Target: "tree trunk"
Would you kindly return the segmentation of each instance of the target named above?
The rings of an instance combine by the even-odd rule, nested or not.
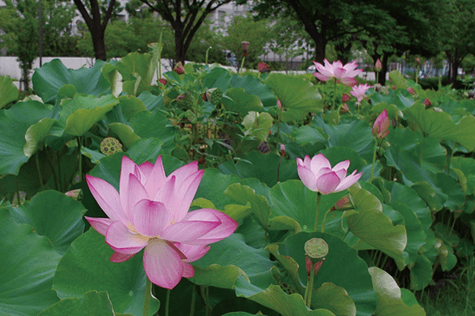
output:
[[[381,56],[382,60],[381,62],[382,64],[382,68],[379,74],[378,83],[384,86],[386,82],[386,74],[388,71],[388,58],[384,58],[384,56]]]
[[[95,31],[97,32],[91,32],[93,43],[93,44],[95,55],[96,60],[101,60],[106,61],[107,59],[106,53],[104,36],[104,32],[100,31]]]
[[[176,34],[179,32],[175,32],[175,44],[176,54],[176,58],[175,58],[177,63],[180,62],[184,65],[185,63],[186,50],[185,49],[184,40],[181,35],[182,34]]]
[[[316,36],[312,36],[312,38],[315,42],[316,46],[315,51],[315,61],[322,64],[324,63],[324,61],[326,53],[326,45],[327,41],[321,35],[321,33],[317,33]]]

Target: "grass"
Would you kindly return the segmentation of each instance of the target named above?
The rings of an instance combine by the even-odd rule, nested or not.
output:
[[[417,292],[417,295],[420,305],[425,309],[427,316],[471,316],[475,315],[475,257],[471,256],[465,267],[459,269],[456,273],[449,275],[445,278],[437,281],[435,283],[424,290],[423,294]]]

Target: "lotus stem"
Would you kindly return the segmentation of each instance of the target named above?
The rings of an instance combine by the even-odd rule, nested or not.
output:
[[[166,296],[165,314],[165,316],[167,316],[169,315],[169,306],[170,296],[171,290],[169,289],[167,289]]]
[[[39,178],[40,186],[40,188],[42,188],[44,184],[43,183],[42,175],[41,172],[39,162],[39,151],[37,151],[35,155],[35,158],[37,170]]]
[[[194,316],[195,309],[196,295],[196,285],[193,285],[192,291],[192,295],[191,302],[190,312],[189,316]]]
[[[150,302],[151,296],[152,284],[148,277],[146,277],[145,296],[144,301],[144,305],[143,316],[149,316],[149,312]]]
[[[206,51],[205,64],[208,65],[208,53],[211,48],[210,46]]]
[[[448,163],[447,170],[447,175],[451,174],[450,173],[450,167],[454,153],[456,145],[456,142],[454,142],[452,149],[451,155]]]
[[[320,209],[321,192],[317,192],[317,208],[315,220],[314,231],[317,232],[318,230],[318,221]]]
[[[333,210],[331,209],[329,209],[325,214],[322,226],[322,233],[324,233],[326,222],[328,214]]]
[[[377,153],[378,141],[376,137],[375,140],[375,144],[373,157],[371,173],[370,174],[370,181],[369,181],[371,184],[373,177],[374,169]]]
[[[79,158],[78,156],[79,162],[79,178],[81,183],[82,181],[82,161],[81,144],[81,137],[78,136],[77,138],[78,148],[78,152]]]
[[[305,298],[306,306],[310,308],[311,308],[312,295],[314,279],[315,272],[314,274],[315,266],[316,263],[311,262],[313,263],[311,265],[310,276],[308,280],[306,289],[305,294]]]
[[[242,74],[242,70],[244,65],[245,59],[245,57],[242,58],[241,66],[239,70],[239,73]]]

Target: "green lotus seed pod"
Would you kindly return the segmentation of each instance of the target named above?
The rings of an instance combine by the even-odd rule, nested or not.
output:
[[[110,156],[118,152],[123,152],[122,148],[122,144],[116,139],[112,137],[108,137],[104,138],[100,145],[100,151],[105,155]]]
[[[185,92],[177,97],[176,101],[180,108],[188,109],[192,109],[194,105],[195,101],[194,97],[193,96],[190,92]]]
[[[312,262],[315,263],[320,261],[328,254],[329,250],[328,244],[322,239],[320,238],[312,238],[306,242],[304,248],[307,255]]]
[[[220,105],[223,94],[222,90],[219,88],[211,88],[213,89],[208,89],[206,92],[206,97],[209,102],[213,105],[215,106]]]

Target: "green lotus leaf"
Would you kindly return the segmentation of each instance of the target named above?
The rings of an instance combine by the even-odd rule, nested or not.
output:
[[[76,88],[77,92],[95,96],[97,97],[110,89],[110,85],[102,73],[101,70],[105,63],[101,60],[97,60],[92,68],[87,68],[84,67],[76,70],[68,69],[65,67],[59,59],[55,59],[50,62],[46,63],[40,68],[36,69],[32,77],[33,89],[35,93],[41,97],[44,101],[46,103],[54,104],[59,90],[66,84],[72,84]]]
[[[5,208],[0,208],[0,237],[2,244],[0,251],[0,280],[0,314],[15,316],[24,316],[35,315],[59,300],[54,290],[52,290],[53,276],[61,256],[56,252],[48,238],[37,234],[32,226],[16,222]]]
[[[315,291],[315,289],[312,293],[312,309],[326,309],[331,311],[337,316],[352,316],[356,315],[356,307],[353,301],[344,288],[337,286],[330,282],[322,284],[322,286]]]
[[[82,234],[84,227],[82,216],[86,211],[81,203],[57,191],[49,190],[37,194],[30,200],[17,207],[9,206],[8,208],[16,222],[28,224],[32,226],[37,234],[48,237],[51,241],[56,251],[62,255],[66,252],[72,241]]]
[[[475,160],[471,158],[458,157],[454,157],[451,163],[451,167],[459,169],[462,172],[466,179],[466,194],[469,195],[474,195],[475,193]]]
[[[261,83],[259,79],[251,75],[243,76],[233,75],[230,82],[231,86],[237,88],[243,88],[247,94],[258,96],[262,103],[265,109],[266,108],[277,105],[277,98],[269,87],[268,85]]]
[[[13,79],[8,76],[0,76],[0,109],[2,108],[11,102],[15,101],[18,99],[19,93],[18,89],[16,87],[13,83]]]
[[[353,202],[359,212],[351,215],[347,217],[349,230],[363,241],[380,250],[395,260],[400,268],[404,267],[404,261],[403,252],[407,244],[406,228],[402,225],[394,225],[389,217],[382,213],[382,207],[378,199],[372,194],[365,190],[352,187],[350,190]]]
[[[256,194],[254,190],[247,186],[236,183],[229,186],[224,193],[224,195],[229,197],[234,200],[243,205],[250,205],[251,206],[250,210],[254,215],[257,219],[258,223],[266,229],[268,225],[269,216],[270,216],[271,209],[266,198],[263,196]]]
[[[163,153],[170,153],[176,147],[175,136],[180,134],[173,126],[171,121],[162,113],[158,111],[151,113],[147,111],[137,113],[128,124],[140,138],[148,138],[153,137],[159,139],[163,143],[162,146]]]
[[[256,112],[260,112],[264,111],[263,105],[260,99],[256,95],[252,95],[245,92],[244,88],[231,88],[226,91],[226,96],[231,99],[226,99],[224,97],[222,101],[228,111],[235,112],[242,116],[246,116],[248,112],[252,111]]]
[[[406,89],[408,88],[407,80],[399,71],[395,70],[394,70],[389,73],[389,77],[391,81],[397,88]]]
[[[143,267],[142,252],[136,254],[133,258],[121,263],[110,262],[109,258],[114,252],[105,242],[104,237],[91,228],[75,240],[60,261],[53,280],[53,287],[61,299],[74,298],[80,298],[86,293],[92,290],[101,291],[107,291],[116,312],[138,315],[143,314],[143,307],[146,277]],[[150,305],[150,316],[158,310],[158,301],[152,298]]]
[[[421,199],[423,199],[432,211],[437,211],[442,209],[443,205],[438,202],[434,197],[435,197],[435,191],[433,187],[431,186],[426,182],[421,181],[421,182],[414,183],[410,188],[414,189]]]
[[[455,266],[457,262],[457,258],[454,254],[454,252],[453,248],[447,245],[440,238],[436,238],[435,249],[437,249],[437,257],[441,265],[442,271],[448,271],[452,270]]]
[[[244,118],[241,124],[245,127],[245,135],[248,135],[262,142],[263,141],[267,140],[271,128],[273,124],[273,119],[270,114],[265,112],[261,113],[250,111]]]
[[[147,111],[147,109],[144,104],[141,100],[134,96],[122,96],[118,98],[122,112],[126,120],[128,121],[133,118],[136,114],[143,111]]]
[[[100,163],[100,159],[101,159],[107,156],[101,153],[101,152],[97,150],[93,150],[86,147],[82,147],[81,150],[82,155],[86,156],[87,157],[91,160],[92,163],[96,164]]]
[[[197,192],[194,199],[201,198],[205,198],[209,200],[219,209],[223,210],[227,204],[234,204],[234,200],[224,195],[225,190],[232,184],[240,182],[239,176],[231,175],[227,175],[222,173],[216,169],[206,169]]]
[[[391,120],[397,117],[403,117],[403,112],[394,104],[389,104],[385,102],[379,102],[371,108],[371,112],[375,113],[378,115],[384,110],[386,110],[389,118]]]
[[[271,73],[264,82],[274,93],[280,101],[284,110],[296,110],[307,114],[310,112],[315,113],[322,112],[323,106],[322,98],[316,86],[303,79],[282,74]]]
[[[155,138],[143,138],[145,139],[140,139],[135,142],[127,151],[128,154],[138,165],[144,163],[145,161],[152,160],[154,164],[156,159],[161,152],[161,145],[162,145],[161,141]]]
[[[157,96],[148,91],[143,91],[138,97],[138,99],[142,101],[145,105],[148,111],[152,111],[157,110],[165,108],[164,107],[163,95],[161,95]]]
[[[10,173],[16,175],[18,175],[21,166],[28,161],[28,157],[24,151],[27,141],[24,137],[31,126],[37,123],[42,119],[49,116],[51,112],[44,104],[36,101],[27,101],[25,102],[18,102],[14,106],[7,110],[0,110],[0,129],[2,132],[2,137],[0,137],[0,174]],[[32,130],[42,130],[45,126],[41,124],[36,128]],[[31,150],[27,149],[27,154],[32,154]]]
[[[71,316],[81,316],[85,315],[92,316],[111,316],[120,315],[127,316],[132,314],[118,314],[114,312],[108,293],[104,291],[100,292],[94,291],[88,291],[80,298],[71,298],[62,300],[41,312],[38,316],[62,316],[66,315]]]
[[[72,84],[65,84],[65,85],[61,87],[58,91],[57,96],[58,99],[62,99],[67,98],[72,99],[77,92],[76,87]]]
[[[292,135],[300,146],[303,146],[307,144],[314,144],[318,142],[325,143],[328,139],[328,135],[324,134],[322,128],[316,128],[310,125],[304,125],[299,128],[292,131]]]
[[[133,82],[137,87],[134,95],[140,95],[144,90],[148,90],[150,87],[157,67],[157,63],[152,63],[153,57],[151,54],[141,54],[136,52],[132,52],[127,55],[120,60],[117,64],[117,68],[122,76],[124,81]],[[125,85],[124,88],[125,91]]]
[[[426,110],[424,105],[418,102],[406,110],[406,113],[411,120],[415,122],[425,136],[458,142],[459,143],[470,151],[472,151],[475,147],[475,116],[464,116],[457,125],[452,120],[449,114],[442,112],[436,112],[430,109]]]
[[[220,88],[224,93],[228,89],[230,81],[231,81],[231,76],[229,73],[229,71],[224,68],[218,67],[212,67],[206,74],[203,79],[203,87],[207,89],[216,88]]]
[[[122,80],[122,76],[119,71],[117,67],[109,63],[105,63],[101,70],[102,70],[103,76],[104,76],[110,84],[111,86],[111,94],[116,97],[119,97],[122,91],[123,85]]]
[[[270,191],[270,199],[272,207],[272,217],[277,216],[286,216],[295,220],[300,224],[302,231],[310,232],[314,231],[315,220],[317,208],[317,193],[307,189],[301,181],[297,180],[289,180],[282,183],[276,184]],[[318,221],[318,230],[321,231],[325,214],[330,208],[334,206],[336,202],[346,194],[344,190],[343,192],[334,193],[327,195],[322,195],[320,202],[321,203]],[[327,220],[325,227],[325,232],[330,232],[334,234],[343,236],[344,234],[340,224],[341,216],[341,212],[337,212],[334,219],[331,214]]]
[[[444,204],[445,207],[452,210],[462,208],[466,201],[466,199],[461,186],[455,178],[449,176],[445,173],[437,173],[434,178],[434,181],[438,188],[439,188],[448,196],[447,200]]]
[[[418,256],[414,264],[409,266],[410,270],[410,290],[420,290],[424,289],[428,285],[429,285],[432,280],[432,264],[428,258],[423,254]]]
[[[125,147],[130,148],[134,143],[140,139],[140,138],[134,131],[131,127],[125,124],[121,123],[111,123],[110,122],[109,127],[119,138],[124,145]]]
[[[371,277],[368,272],[368,268],[364,260],[357,256],[357,252],[339,238],[329,234],[300,232],[287,238],[283,243],[277,243],[280,256],[290,257],[297,262],[299,279],[302,284],[306,284],[308,276],[305,267],[305,253],[304,246],[305,242],[312,238],[323,238],[328,245],[329,252],[315,277],[314,284],[314,288],[318,289],[325,283],[330,282],[339,287],[344,288],[353,301],[356,306],[356,315],[372,315],[376,305],[376,294],[372,287]]]
[[[218,264],[212,264],[204,269],[198,268],[200,267],[195,267],[195,273],[194,277],[189,280],[197,285],[206,286],[212,286],[220,288],[233,289],[236,281],[239,276],[241,276],[249,281],[248,276],[238,266],[234,265],[230,265],[223,267]]]
[[[378,301],[374,316],[403,316],[407,315],[416,316],[424,316],[426,315],[421,306],[417,305],[408,306],[402,299],[401,290],[390,274],[377,267],[370,267],[369,272],[371,275],[374,289],[377,293]]]
[[[56,120],[49,118],[42,118],[39,122],[32,125],[28,128],[25,134],[26,143],[23,150],[25,155],[29,158],[41,147],[44,140],[49,133],[51,128],[56,121]]]

